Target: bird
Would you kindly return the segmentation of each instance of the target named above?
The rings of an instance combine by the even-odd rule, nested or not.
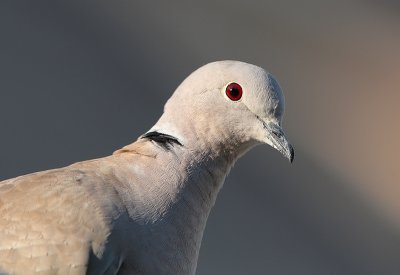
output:
[[[274,76],[261,67],[240,61],[226,60],[212,62],[202,66],[189,75],[177,88],[165,105],[163,113],[154,126],[132,143],[104,157],[75,163],[65,167],[25,175],[0,182],[0,274],[175,274],[195,274],[200,247],[207,219],[227,175],[238,158],[257,145],[266,144],[276,149],[292,163],[294,156],[294,151],[282,128],[285,102],[281,88]]]

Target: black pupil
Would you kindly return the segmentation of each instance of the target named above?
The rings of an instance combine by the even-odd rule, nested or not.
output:
[[[232,87],[230,90],[230,92],[231,96],[235,98],[239,96],[240,92],[238,91],[240,90],[235,87]]]

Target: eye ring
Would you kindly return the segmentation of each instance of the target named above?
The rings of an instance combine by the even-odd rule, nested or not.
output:
[[[238,84],[234,82],[228,84],[225,90],[226,95],[229,99],[233,101],[237,101],[241,99],[243,92],[242,87]]]

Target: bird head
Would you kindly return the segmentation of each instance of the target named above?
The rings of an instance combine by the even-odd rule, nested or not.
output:
[[[215,144],[229,144],[231,148],[235,147],[240,148],[244,147],[249,148],[254,145],[261,144],[267,144],[276,149],[292,162],[294,157],[294,151],[287,138],[281,126],[285,102],[280,86],[272,75],[260,67],[239,61],[220,61],[207,64],[195,71],[184,80],[166,104],[163,116],[153,129],[164,131],[174,134],[184,143],[188,141],[189,131],[198,142],[205,141]]]

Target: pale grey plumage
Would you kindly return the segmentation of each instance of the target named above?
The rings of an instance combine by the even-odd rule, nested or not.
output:
[[[208,215],[226,175],[238,157],[257,144],[268,143],[292,160],[293,152],[282,131],[280,124],[284,110],[284,100],[279,86],[272,76],[259,67],[236,61],[222,61],[208,64],[195,71],[180,85],[167,103],[162,117],[150,131],[167,134],[176,140],[164,147],[162,141],[148,135],[104,158],[77,163],[64,168],[41,172],[4,181],[0,185],[0,274],[194,274],[203,232]],[[234,103],[225,96],[225,87],[232,82],[239,83],[243,88],[243,97]]]

